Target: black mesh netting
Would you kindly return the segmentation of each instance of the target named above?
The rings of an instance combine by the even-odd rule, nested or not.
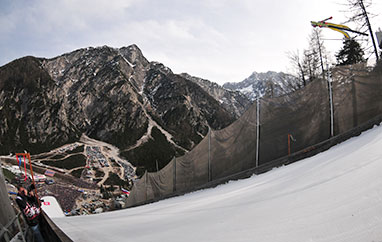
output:
[[[154,173],[147,173],[135,183],[130,195],[127,206],[131,206],[164,197],[177,192],[191,191],[211,181],[225,177],[252,168],[256,166],[257,128],[257,107],[256,102],[236,122],[224,129],[210,132],[194,149],[182,157],[174,158],[168,165],[158,172]],[[328,84],[327,80],[317,79],[298,91],[281,97],[260,99],[259,110],[259,143],[258,166],[263,165],[275,159],[288,155],[288,133],[294,138],[290,140],[290,153],[301,151],[330,138],[331,134],[331,123]],[[381,114],[382,110],[382,63],[373,69],[369,69],[361,64],[333,68],[332,73],[334,124],[334,135],[339,135]]]

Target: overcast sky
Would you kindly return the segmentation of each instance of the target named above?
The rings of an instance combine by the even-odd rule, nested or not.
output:
[[[333,23],[339,23],[345,20],[345,14],[339,10],[346,8],[338,4],[347,0],[323,0],[319,1],[301,0],[229,0],[76,0],[0,0],[0,66],[18,58],[28,55],[50,58],[82,47],[108,45],[114,47],[126,46],[136,43],[149,61],[160,61],[177,73],[186,72],[192,75],[202,77],[221,84],[228,81],[242,81],[254,71],[260,72],[273,71],[291,71],[286,52],[307,49],[307,39],[312,29],[310,20],[321,20],[330,16],[334,16]],[[326,40],[325,43],[332,54],[342,46],[341,41]],[[341,34],[325,29],[323,33],[325,38],[342,38]],[[382,14],[382,4],[374,0],[372,12]],[[382,26],[382,17],[373,18],[374,30]]]

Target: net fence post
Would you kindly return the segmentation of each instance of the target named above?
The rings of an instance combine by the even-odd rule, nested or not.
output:
[[[174,157],[174,171],[173,178],[174,176],[173,181],[173,192],[176,192],[176,157]]]
[[[332,87],[331,83],[330,74],[329,66],[327,63],[327,78],[329,93],[330,111],[330,137],[333,137],[334,135],[334,119],[333,102],[333,98]]]
[[[208,182],[212,181],[211,180],[211,129],[209,126],[208,137]]]
[[[148,193],[148,185],[147,187],[148,173],[146,169],[145,180],[145,201],[147,201]]]
[[[260,136],[259,138],[260,130],[260,100],[259,96],[256,100],[256,133],[256,160],[255,167],[258,167],[259,161],[259,146]]]

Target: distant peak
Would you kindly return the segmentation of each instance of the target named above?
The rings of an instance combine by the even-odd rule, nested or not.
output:
[[[142,53],[141,49],[135,44],[130,44],[132,45],[121,47],[119,50],[129,51],[132,52],[130,51]]]
[[[140,50],[140,49],[136,44],[132,44],[127,47],[127,48],[131,49],[135,49]]]

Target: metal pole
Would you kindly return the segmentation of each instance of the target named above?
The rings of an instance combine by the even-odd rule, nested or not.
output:
[[[291,149],[290,140],[290,134],[288,134],[288,157],[291,153]]]
[[[35,184],[34,176],[32,166],[31,160],[30,153],[27,153],[26,155],[29,160],[30,170],[32,178],[32,180],[34,187],[35,192],[35,196],[38,202],[39,207],[41,207],[41,205],[39,197],[37,193],[37,188]]]
[[[173,189],[175,193],[176,189],[176,156],[174,159],[174,182],[173,180],[174,184]]]
[[[331,137],[335,136],[334,135],[334,119],[333,102],[332,86],[331,84],[330,73],[329,66],[327,63],[327,77],[329,92],[330,110],[330,115],[331,133]]]
[[[23,231],[21,227],[20,220],[19,222],[19,217],[21,213],[21,211],[17,216],[17,225],[21,235],[22,239],[23,242],[26,242],[25,237],[23,233]]]
[[[21,234],[22,240],[24,242],[25,242],[25,238],[19,220],[20,212],[16,215],[4,226],[2,228],[0,231],[0,239],[3,237],[6,242],[9,242],[10,240],[10,236],[8,235],[12,235],[9,229],[11,227],[13,231],[13,227],[16,221],[19,231],[20,236]]]
[[[5,242],[9,242],[10,240],[10,236],[9,235],[10,231],[9,233],[8,229],[5,229],[3,236],[5,240]]]
[[[259,161],[259,142],[260,124],[259,120],[260,112],[260,101],[259,96],[256,101],[257,101],[257,106],[256,111],[257,109],[256,120],[257,118],[256,127],[256,167],[258,167]]]
[[[145,176],[145,201],[147,201],[148,194],[146,193],[148,193],[147,189],[148,191],[147,186],[148,173],[146,169]]]
[[[211,139],[211,129],[209,126],[208,139],[208,180],[210,183],[211,179],[211,159],[210,155]]]

